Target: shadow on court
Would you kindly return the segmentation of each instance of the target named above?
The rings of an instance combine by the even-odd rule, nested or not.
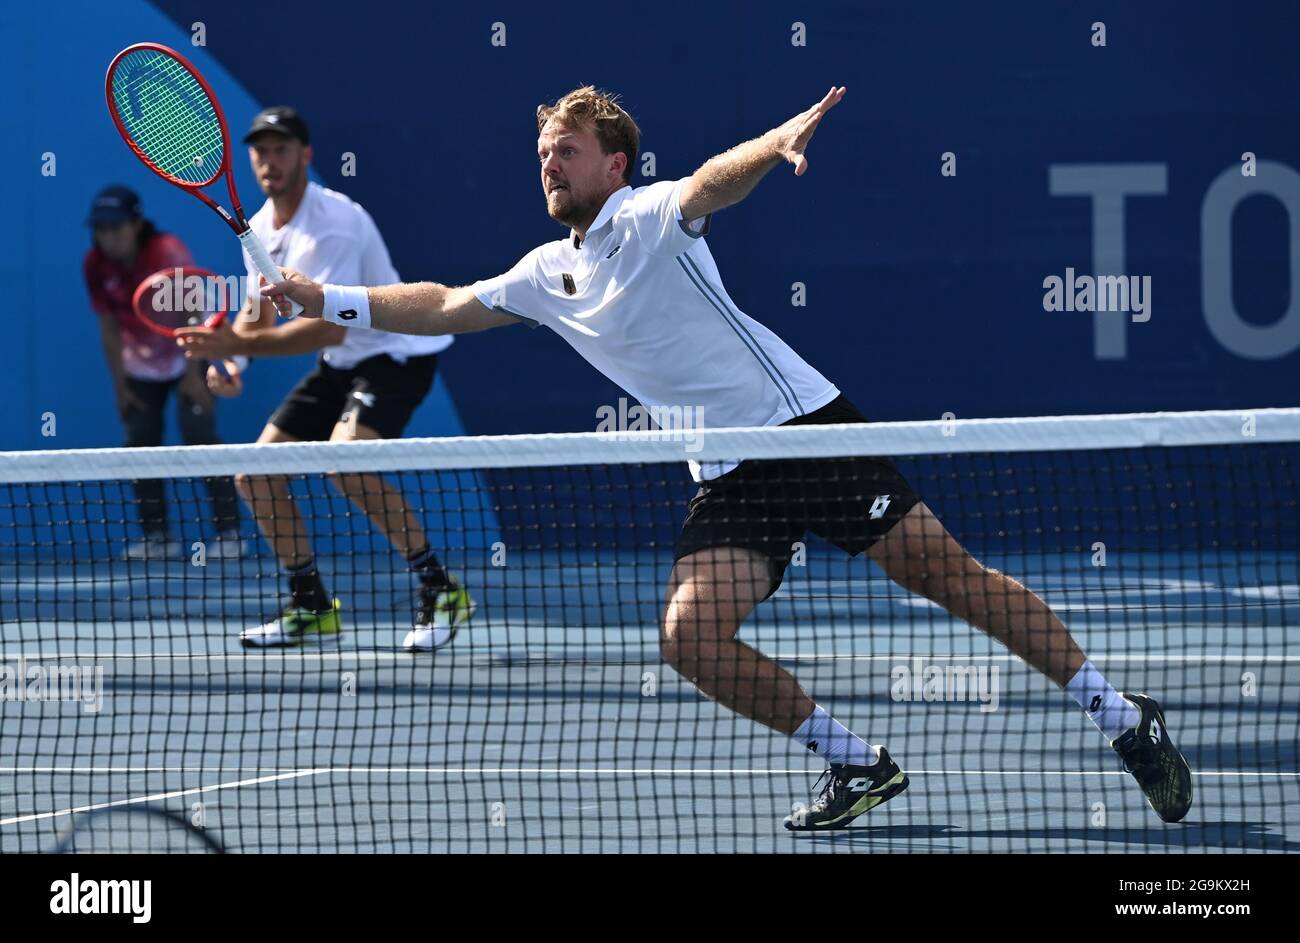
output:
[[[1058,849],[1068,846],[1075,850],[1106,851],[1102,846],[1110,845],[1112,851],[1131,851],[1136,848],[1152,851],[1213,851],[1217,849],[1236,852],[1247,851],[1300,852],[1300,842],[1290,840],[1278,831],[1282,822],[1236,822],[1206,823],[1189,822],[1140,828],[1109,828],[967,829],[956,825],[936,824],[860,826],[833,833],[795,836],[799,840],[832,845],[877,846],[883,843],[927,844],[946,843],[949,849],[930,848],[926,850],[977,851],[1020,851],[1032,847],[1035,842]]]

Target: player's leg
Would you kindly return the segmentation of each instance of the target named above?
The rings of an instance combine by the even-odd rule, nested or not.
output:
[[[790,736],[816,706],[787,669],[736,637],[740,625],[773,589],[775,565],[766,555],[741,547],[718,546],[699,550],[677,560],[671,572],[661,627],[661,653],[668,664],[708,696],[741,715]]]
[[[241,642],[248,647],[270,647],[299,644],[311,635],[338,635],[342,628],[338,601],[333,599],[324,586],[300,510],[291,493],[289,477],[282,475],[236,475],[235,483],[259,529],[279,561],[288,582],[290,601],[282,611],[264,624],[241,632]],[[332,368],[322,362],[291,391],[259,436],[258,443],[318,441],[327,439],[346,401],[350,372]]]
[[[935,602],[953,614],[990,635],[1063,688],[1085,662],[1085,656],[1062,622],[1039,597],[1015,580],[980,563],[959,545],[924,504],[918,502],[895,526],[868,550],[868,554],[896,584]]]
[[[840,827],[907,788],[908,781],[883,748],[870,745],[816,703],[784,668],[735,637],[739,626],[755,607],[779,586],[796,541],[803,539],[809,502],[806,462],[747,462],[718,479],[701,483],[678,538],[662,629],[663,656],[674,668],[723,705],[791,737],[829,763],[825,787],[812,806],[794,813],[784,824],[792,830]]]
[[[854,819],[905,790],[909,781],[883,748],[869,745],[814,702],[785,667],[735,637],[742,622],[777,585],[783,566],[760,552],[732,545],[701,549],[678,559],[670,577],[661,635],[661,651],[666,661],[699,689],[732,710],[795,739],[799,744],[827,760],[829,767],[821,795],[807,808],[796,808],[784,823],[789,830],[811,830],[843,827]]]
[[[338,491],[359,507],[403,556],[419,581],[420,587],[411,629],[403,636],[402,647],[408,651],[432,651],[451,642],[461,626],[472,617],[477,605],[465,589],[445,569],[429,542],[418,515],[410,506],[402,492],[378,474],[345,473],[331,475],[330,479]],[[353,420],[339,425],[333,438],[338,441],[386,438],[375,429]]]
[[[405,558],[420,587],[411,629],[405,634],[401,647],[412,652],[430,652],[449,643],[474,613],[477,606],[466,589],[445,570],[428,539],[416,509],[412,507],[403,493],[378,474],[343,473],[329,476],[335,487],[359,508]],[[354,368],[347,402],[330,436],[335,441],[399,438],[432,386],[436,368],[436,354],[408,358],[401,364],[385,354],[369,358]]]
[[[243,541],[239,534],[239,499],[233,480],[228,477],[205,477],[204,482],[208,494],[216,537],[208,548],[208,557],[218,559],[236,559],[243,555]],[[178,388],[179,422],[183,442],[188,445],[207,445],[220,443],[216,430],[216,414],[215,401],[209,393],[200,402],[183,385]]]
[[[159,479],[141,479],[133,482],[138,518],[144,536],[142,540],[129,543],[125,555],[130,560],[169,559],[180,555],[180,544],[169,535],[168,514],[163,481]],[[140,405],[130,407],[122,418],[125,435],[125,445],[130,448],[161,446],[163,439],[165,406],[170,383],[137,379],[127,376],[124,381]]]
[[[1159,705],[1147,695],[1120,695],[1086,657],[1063,623],[1039,597],[1015,580],[980,563],[957,542],[923,503],[918,503],[868,551],[869,555],[896,583],[932,601],[996,639],[1059,686],[1065,689],[1104,733],[1141,785],[1152,807],[1164,821],[1178,821],[1186,814],[1193,798],[1190,767],[1170,739]]]
[[[240,640],[245,647],[280,647],[300,644],[311,636],[336,636],[343,630],[338,601],[331,598],[320,575],[301,513],[292,495],[289,476],[238,474],[234,483],[264,538],[273,550],[287,579],[290,597],[286,606],[264,624],[241,631]],[[266,426],[257,441],[261,444],[299,441],[303,439],[278,427],[273,421]]]
[[[385,536],[394,547],[405,556],[428,545],[423,525],[415,512],[411,509],[400,491],[378,474],[358,473],[333,473],[327,477],[336,489],[356,505]],[[377,440],[385,438],[378,431],[353,419],[339,421],[329,439],[335,442]]]
[[[291,570],[311,560],[313,555],[310,542],[302,516],[290,489],[290,478],[285,475],[267,475],[238,474],[233,481],[238,494],[243,499],[259,529],[282,566]],[[259,445],[303,441],[299,437],[286,432],[270,422],[256,440]]]

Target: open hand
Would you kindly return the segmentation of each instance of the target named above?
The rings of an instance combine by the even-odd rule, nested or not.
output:
[[[820,102],[789,120],[769,133],[774,137],[777,148],[783,159],[795,165],[795,176],[800,176],[806,171],[808,163],[804,153],[822,117],[844,97],[846,87],[832,87]]]

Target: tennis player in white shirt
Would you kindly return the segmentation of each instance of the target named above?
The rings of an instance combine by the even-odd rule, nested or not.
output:
[[[233,396],[242,390],[242,372],[251,358],[322,351],[315,369],[299,382],[271,417],[257,441],[263,443],[330,440],[398,438],[433,385],[438,353],[450,346],[451,337],[403,335],[303,318],[277,325],[274,306],[261,297],[249,297],[231,329],[214,332],[199,329],[186,332],[180,340],[190,357],[224,358],[229,377],[210,367],[207,383],[218,395]],[[400,282],[378,228],[365,210],[346,196],[308,181],[312,153],[307,125],[293,108],[274,106],[258,114],[245,138],[254,175],[269,199],[249,221],[274,261],[324,280],[371,286]],[[342,630],[340,603],[327,592],[287,477],[240,475],[235,483],[285,571],[291,598],[287,607],[266,623],[241,632],[241,642],[248,647],[294,646],[313,636],[337,636]],[[376,474],[332,474],[332,483],[364,512],[406,559],[420,586],[411,626],[402,643],[408,651],[431,651],[448,643],[474,610],[474,601],[444,569],[430,545],[418,516],[400,492]],[[245,252],[251,295],[256,295],[258,272]]]
[[[371,288],[319,283],[286,268],[287,283],[262,289],[265,297],[302,303],[307,317],[413,334],[456,334],[522,322],[549,326],[594,366],[648,406],[702,405],[705,427],[862,422],[864,417],[833,385],[771,332],[739,310],[726,291],[703,237],[711,214],[742,201],[768,172],[786,160],[800,176],[807,170],[806,148],[821,120],[846,94],[833,87],[820,102],[766,133],[713,158],[688,177],[632,189],[640,130],[614,97],[585,86],[538,110],[537,158],[549,216],[570,229],[568,237],[539,246],[504,274],[463,288],[426,283]],[[890,578],[996,639],[1067,692],[1109,740],[1161,819],[1172,823],[1185,817],[1193,799],[1190,767],[1169,736],[1160,707],[1149,695],[1118,693],[1086,657],[1061,621],[1042,600],[1017,581],[980,563],[957,543],[888,459],[862,458],[763,461],[693,469],[700,484],[678,539],[662,623],[661,649],[666,661],[716,702],[786,735],[828,762],[824,788],[808,810],[785,819],[785,828],[798,831],[840,828],[906,789],[909,780],[883,747],[870,745],[817,705],[785,668],[735,636],[744,619],[778,587],[796,542],[810,529],[852,555],[865,552]]]

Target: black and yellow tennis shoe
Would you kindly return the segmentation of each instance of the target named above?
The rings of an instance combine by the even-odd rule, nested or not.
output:
[[[300,645],[311,637],[337,637],[343,632],[339,601],[334,599],[331,609],[318,612],[290,605],[277,617],[262,625],[241,631],[240,642],[244,647],[255,648],[284,647]]]
[[[829,830],[846,828],[853,820],[904,791],[910,785],[907,776],[893,761],[884,747],[877,747],[880,759],[872,766],[855,766],[832,764],[815,785],[814,789],[825,780],[825,786],[809,808],[797,811],[783,820],[784,828],[793,831]]]
[[[1125,732],[1111,744],[1123,760],[1126,771],[1133,775],[1141,787],[1151,807],[1163,821],[1171,823],[1179,821],[1185,817],[1192,804],[1193,792],[1190,766],[1170,737],[1162,710],[1157,702],[1147,695],[1123,693],[1123,697],[1138,708],[1141,715],[1136,727]]]
[[[430,652],[448,645],[455,637],[460,627],[474,615],[477,604],[467,591],[453,579],[447,585],[437,588],[426,588],[422,590],[413,628],[403,639],[403,648],[409,652]]]

